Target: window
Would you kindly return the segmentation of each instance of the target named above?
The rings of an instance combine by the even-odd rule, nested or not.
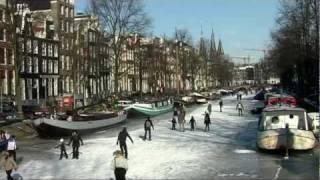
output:
[[[64,31],[64,21],[61,21],[61,31]]]
[[[74,15],[74,10],[72,8],[70,11],[70,16],[73,17],[74,16],[73,13]]]
[[[0,48],[0,64],[4,64],[5,63],[5,59],[3,58],[5,58],[4,53],[4,48]]]
[[[47,61],[48,60],[44,59],[42,61],[42,71],[43,73],[47,73]]]
[[[69,56],[66,56],[65,59],[65,70],[69,70],[70,66],[69,68]]]
[[[68,17],[69,16],[68,9],[66,6],[65,11],[65,16]]]
[[[51,56],[49,57],[53,56],[53,49],[52,44],[48,44],[48,56]]]
[[[32,53],[32,43],[30,39],[28,39],[27,42],[27,51],[28,53]]]
[[[38,54],[38,41],[36,40],[34,40],[33,43],[34,50],[34,54]]]
[[[58,74],[58,61],[56,59],[54,62],[54,73],[57,74]]]
[[[61,6],[60,11],[61,11],[61,15],[64,15],[64,6]]]
[[[26,61],[27,67],[26,72],[28,73],[32,73],[32,61],[31,57],[26,57]]]
[[[3,41],[5,40],[5,30],[4,29],[0,29],[0,40]]]
[[[64,62],[65,62],[64,56],[62,54],[61,59],[61,69],[63,69],[64,71],[65,66]]]
[[[33,71],[34,73],[38,73],[39,72],[38,69],[39,68],[38,65],[38,58],[36,57],[34,57],[33,62]]]
[[[48,72],[49,74],[53,73],[53,65],[52,60],[48,60]]]
[[[25,72],[25,62],[23,61],[21,61],[20,67],[21,65],[20,72],[23,73]]]
[[[46,44],[44,41],[42,44],[42,56],[46,56],[47,52],[47,49]]]
[[[2,10],[0,10],[0,21],[4,21],[4,11]]]
[[[7,49],[7,64],[13,64],[13,54],[11,49]]]
[[[69,32],[69,22],[66,22],[65,28],[67,33]]]
[[[54,57],[58,57],[58,45],[54,45]]]

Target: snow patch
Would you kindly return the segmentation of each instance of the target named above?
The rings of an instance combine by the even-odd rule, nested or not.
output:
[[[256,153],[256,152],[252,150],[241,149],[237,149],[235,150],[234,151],[234,152],[239,154],[243,154]]]

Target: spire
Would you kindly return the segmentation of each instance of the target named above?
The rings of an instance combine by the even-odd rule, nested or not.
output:
[[[216,53],[216,48],[214,35],[213,28],[212,30],[210,44],[210,58],[213,59]]]
[[[223,55],[224,54],[224,50],[223,49],[221,40],[219,40],[218,48],[218,52],[216,52],[220,55]]]

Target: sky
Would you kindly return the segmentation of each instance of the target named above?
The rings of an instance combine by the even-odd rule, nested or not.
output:
[[[264,49],[271,43],[270,34],[271,30],[275,28],[275,21],[278,11],[279,4],[278,0],[145,0],[145,10],[153,20],[152,28],[150,30],[154,36],[163,36],[164,34],[168,37],[173,37],[175,29],[188,29],[196,43],[200,39],[202,30],[204,38],[210,38],[213,29],[216,42],[221,39],[225,53],[233,57],[237,57],[250,56],[251,62],[255,62],[263,56],[263,51],[250,51],[245,49]],[[76,0],[76,9],[79,11],[85,9],[87,0]],[[234,59],[235,62],[244,62],[240,59]]]

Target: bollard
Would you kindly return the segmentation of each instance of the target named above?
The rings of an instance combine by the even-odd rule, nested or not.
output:
[[[286,122],[286,128],[285,126],[286,132],[286,153],[284,159],[289,159],[289,147],[288,149],[289,141],[289,126]]]

